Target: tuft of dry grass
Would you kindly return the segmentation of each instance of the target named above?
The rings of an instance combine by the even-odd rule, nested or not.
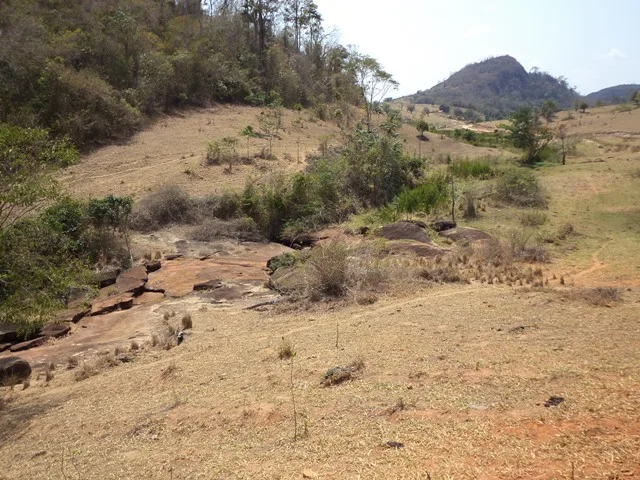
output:
[[[572,289],[570,292],[563,292],[563,295],[569,299],[582,301],[594,306],[610,306],[622,300],[621,292],[618,288],[606,286],[601,287],[585,288]]]
[[[293,346],[289,340],[282,337],[281,343],[278,348],[278,358],[281,360],[287,360],[295,356],[296,352]]]
[[[192,329],[193,327],[193,323],[191,314],[184,314],[181,320],[182,325],[182,329],[185,330]]]
[[[321,383],[324,387],[340,384],[355,379],[365,367],[364,359],[358,358],[346,366],[339,366],[329,369],[326,373]]]

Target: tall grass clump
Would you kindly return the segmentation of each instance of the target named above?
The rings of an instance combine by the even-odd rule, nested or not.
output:
[[[193,205],[187,193],[179,187],[174,185],[170,185],[162,187],[141,200],[134,208],[132,219],[132,226],[137,230],[144,232],[156,230],[171,224],[178,223],[187,223],[193,219]]]
[[[465,159],[454,161],[450,166],[450,171],[455,177],[464,179],[468,178],[487,179],[494,176],[494,170],[489,164],[489,163],[483,160],[471,160]]]

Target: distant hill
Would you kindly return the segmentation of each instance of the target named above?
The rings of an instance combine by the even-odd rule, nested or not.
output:
[[[589,94],[584,97],[584,100],[591,105],[595,105],[599,101],[605,104],[615,104],[624,103],[629,101],[633,92],[640,91],[640,84],[626,84],[609,87]]]
[[[405,98],[415,103],[446,104],[451,106],[472,109],[488,119],[503,118],[524,105],[540,105],[547,99],[553,99],[560,108],[569,108],[579,96],[562,77],[556,78],[537,69],[527,72],[517,60],[507,55],[489,59],[468,65],[442,82],[427,90],[418,92]]]

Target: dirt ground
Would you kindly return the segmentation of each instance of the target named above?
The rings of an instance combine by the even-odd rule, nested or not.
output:
[[[41,378],[24,391],[9,392],[9,407],[0,413],[0,479],[67,478],[96,479],[149,478],[197,479],[274,478],[330,478],[454,478],[572,478],[591,479],[622,478],[640,476],[640,363],[637,292],[626,292],[624,302],[609,309],[561,299],[554,294],[488,286],[430,288],[410,297],[389,298],[369,307],[348,307],[334,313],[333,307],[288,315],[275,315],[207,304],[192,305],[194,330],[184,343],[170,351],[144,350],[134,362],[116,367],[78,383],[61,363],[48,387]],[[327,369],[361,359],[366,366],[357,379],[340,385],[323,388],[320,383]],[[284,337],[297,352],[292,363],[277,356]],[[552,395],[565,398],[558,407],[543,406]],[[299,438],[294,442],[293,394]],[[385,448],[388,441],[402,442],[404,448]]]

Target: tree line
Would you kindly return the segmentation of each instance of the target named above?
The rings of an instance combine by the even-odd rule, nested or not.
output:
[[[287,107],[343,102],[365,106],[366,95],[356,65],[380,68],[374,60],[339,44],[331,33],[325,30],[317,5],[311,0],[83,0],[71,2],[64,0],[7,0],[0,3],[0,121],[25,127],[47,128],[54,136],[66,136],[81,149],[125,139],[153,115],[189,105],[206,105],[212,102],[237,102],[261,105],[277,100]]]

